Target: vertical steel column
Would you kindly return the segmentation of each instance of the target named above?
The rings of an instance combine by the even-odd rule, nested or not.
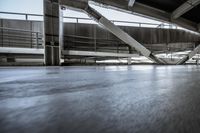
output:
[[[59,65],[61,65],[61,61],[60,60],[62,57],[62,51],[64,48],[64,30],[63,15],[63,11],[62,10],[66,9],[64,8],[63,7],[59,5]]]
[[[61,52],[60,48],[62,41],[62,27],[59,26],[62,26],[61,22],[62,22],[61,18],[62,16],[61,9],[58,2],[60,1],[58,0],[43,0],[44,2],[44,39],[45,45],[44,43],[45,57],[45,65],[49,66],[54,65],[60,65],[60,58]]]

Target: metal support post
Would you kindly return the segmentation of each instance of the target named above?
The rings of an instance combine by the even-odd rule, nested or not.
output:
[[[39,48],[38,44],[39,46],[39,39],[38,32],[36,32],[36,47]]]

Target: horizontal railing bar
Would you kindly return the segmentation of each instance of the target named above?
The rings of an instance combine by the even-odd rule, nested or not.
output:
[[[91,18],[87,18],[79,17],[71,17],[63,16],[63,18],[73,19],[77,19],[88,20],[93,20]]]
[[[0,12],[0,14],[9,14],[18,15],[22,15],[27,16],[25,15],[32,16],[44,16],[41,14],[31,14],[23,13],[9,12]]]
[[[3,41],[8,41],[6,40],[11,41],[16,41],[16,43],[21,41],[24,42],[30,42],[31,44],[31,40],[33,44],[35,42],[36,44],[37,40],[23,39],[22,38],[18,39],[6,38],[5,37]]]
[[[94,44],[94,42],[89,41],[91,42],[81,41],[76,41],[66,40],[65,42],[77,43],[88,44]],[[98,44],[106,44],[110,45],[110,43],[96,42]],[[117,43],[116,45],[118,45]],[[125,43],[124,42],[124,44],[125,44]]]
[[[138,22],[126,21],[122,21],[114,20],[110,20],[115,23],[115,22],[124,23],[138,24],[141,25],[145,24],[148,25],[158,25],[160,24],[148,23]],[[171,26],[169,25],[164,25],[167,26]]]
[[[28,35],[23,36],[11,34],[4,34],[0,34],[1,37],[3,35],[3,37],[8,37],[6,36],[10,37],[14,37],[25,38],[35,39],[42,40],[42,37],[38,37],[38,38],[35,36],[26,36]]]
[[[161,24],[150,23],[136,22],[131,21],[127,21],[113,20],[109,20],[113,22],[127,23],[131,23],[140,25],[141,23],[141,25],[144,24],[151,25],[155,25],[159,26]],[[81,18],[73,17],[68,17],[64,16],[63,18],[73,19],[78,20],[76,19],[81,20],[93,20],[89,18],[83,18],[79,17]],[[161,26],[170,26],[170,24],[166,25],[165,23],[164,25]]]
[[[11,42],[22,43],[20,42],[25,43],[23,42],[28,43],[32,44],[31,43],[31,40],[23,40],[25,41],[21,40],[15,40],[11,39],[13,40],[4,39],[3,42]],[[36,39],[35,41],[32,41],[32,43],[36,43]],[[39,44],[42,44],[42,41],[40,41]],[[1,42],[2,42],[2,41],[1,40]]]
[[[36,36],[36,34],[38,34],[40,36],[43,34],[39,32],[38,33],[33,33],[36,31],[30,32],[29,31],[28,34],[26,33],[28,32],[21,31],[20,30],[22,29],[17,29],[14,31],[15,30],[4,29],[0,29],[0,35],[2,31],[3,33],[16,34],[17,33],[21,35],[29,35]],[[5,26],[5,28],[6,28],[6,27]]]
[[[10,43],[19,44],[32,44],[28,42],[22,42],[18,41],[20,42],[10,41],[4,41],[3,44],[12,44]],[[35,43],[31,43],[33,44],[37,44],[36,41]],[[39,45],[40,45],[40,44],[39,43]],[[41,43],[41,45],[42,45],[42,44]]]
[[[115,41],[111,42],[113,41],[108,42],[102,41],[95,41],[97,42],[91,41],[79,41],[75,40],[77,41],[71,40],[63,40],[66,42],[81,42],[91,44],[89,43],[95,44],[93,43],[102,44],[117,44],[115,45],[126,44],[124,43],[120,43]]]
[[[12,28],[0,27],[0,29],[5,30],[9,30],[13,31],[11,30],[16,31],[26,32],[33,33],[39,33],[41,32],[36,32],[28,30],[16,29]]]
[[[105,48],[97,47],[98,50],[100,50],[104,51],[102,50],[107,51],[109,50],[114,51],[127,51],[128,53],[127,49],[119,49],[115,48],[117,49],[111,48]],[[82,48],[82,50],[85,49],[89,49],[93,50],[93,48],[89,47],[69,47],[69,51],[71,49],[81,50]],[[67,48],[66,46],[65,50]]]
[[[30,37],[34,38],[35,37],[36,39],[36,36],[32,34],[33,35],[28,34],[24,34],[16,33],[7,33],[5,32],[2,34],[0,32],[1,37],[3,35],[5,36],[9,36],[22,37],[29,37],[32,38]],[[20,35],[15,35],[18,34]],[[40,36],[40,38],[41,38],[41,37]]]
[[[64,35],[64,37],[69,37],[78,39],[82,39],[95,40],[95,38],[83,36],[73,35]],[[96,40],[102,40],[109,41],[113,41],[120,42],[118,40],[114,40],[101,38],[96,38]]]
[[[24,44],[24,45],[21,45],[21,44],[16,44],[17,45],[9,44],[9,45],[5,45],[3,44],[4,46],[2,46],[2,43],[0,43],[0,47],[16,47],[17,48],[17,47],[28,47],[31,48],[31,45],[26,45]],[[43,46],[41,45],[38,46],[36,44],[32,45],[32,47],[36,48],[34,47],[43,48]],[[18,46],[16,47],[16,46]]]
[[[138,26],[141,26],[142,24],[151,25],[155,25],[160,26],[162,24],[162,27],[163,26],[172,26],[169,24],[163,24],[161,22],[161,24],[149,23],[134,22],[130,21],[124,21],[114,20],[110,20],[115,23],[116,22],[123,23],[127,23],[138,24]],[[22,13],[8,12],[0,12],[0,14],[12,14],[17,15],[32,16],[41,16],[41,17],[44,15],[38,14],[32,14]],[[80,20],[93,20],[89,18],[80,17],[79,18],[77,17],[71,17],[63,16],[63,18],[74,19],[79,21]]]

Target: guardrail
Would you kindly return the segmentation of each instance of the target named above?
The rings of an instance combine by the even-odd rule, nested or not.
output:
[[[37,14],[32,14],[22,13],[8,12],[0,12],[0,14],[12,15],[13,16],[17,17],[21,16],[23,19],[24,20],[30,20],[29,16],[30,18],[31,16],[34,17],[43,17],[43,15]],[[2,18],[4,18],[3,16]]]
[[[168,24],[160,23],[162,24],[149,23],[141,22],[125,21],[113,20],[109,20],[112,22],[117,25],[121,25],[124,26],[122,25],[126,26],[127,24],[131,26],[131,25],[137,27],[145,27],[160,28],[171,28],[175,27],[173,28],[177,29],[177,26],[176,25]],[[64,16],[63,18],[68,20],[72,20],[69,22],[78,23],[85,23],[82,21],[87,21],[92,22],[92,19],[88,18],[84,18],[78,17],[80,18],[74,17],[68,17]],[[93,23],[95,23],[94,20]]]
[[[169,29],[173,28],[177,29],[177,26],[172,24],[168,24],[160,23],[162,24],[148,23],[140,22],[126,21],[110,20],[115,24],[124,26],[128,25],[138,27],[146,27],[161,28],[165,28]],[[0,12],[0,14],[13,15],[12,18],[15,16],[15,17],[19,17],[20,16],[22,20],[30,20],[43,21],[43,15],[39,14],[31,14],[23,13],[7,12]],[[64,22],[81,23],[94,23],[94,21],[92,19],[88,18],[84,18],[78,17],[80,18],[75,17],[71,17],[63,16]],[[37,17],[33,19],[33,18],[31,20],[31,16],[32,17]],[[88,22],[83,22],[85,21],[90,21]],[[2,18],[4,18],[3,16]],[[69,20],[71,21],[68,21]]]
[[[31,48],[42,48],[42,34],[39,32],[35,32],[26,30],[16,29],[10,28],[0,27],[0,47],[14,47]]]

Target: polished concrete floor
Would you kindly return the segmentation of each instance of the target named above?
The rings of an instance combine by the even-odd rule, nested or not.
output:
[[[200,66],[147,66],[101,66],[97,67],[93,66],[57,67],[4,67],[0,68],[0,133],[90,133],[200,133]]]

